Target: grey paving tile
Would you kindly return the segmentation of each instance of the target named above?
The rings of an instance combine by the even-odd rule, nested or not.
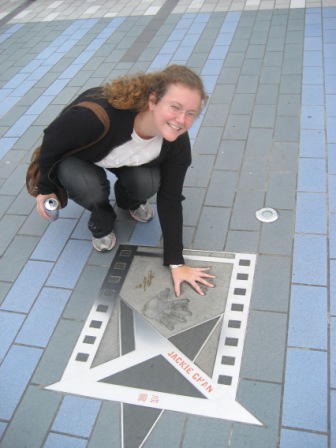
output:
[[[247,49],[249,44],[249,40],[247,39],[239,38],[239,35],[236,35],[236,37],[232,43],[230,47],[230,51],[237,53],[242,52],[246,52]]]
[[[259,31],[264,30],[262,31],[267,31],[269,30],[269,26],[271,22],[273,15],[271,10],[263,10],[259,9],[256,16],[255,28]]]
[[[301,90],[301,76],[299,75],[293,74],[295,75],[283,75],[281,79],[280,88],[280,93],[285,94],[300,94]]]
[[[262,58],[264,55],[265,49],[265,45],[261,45],[255,44],[253,45],[249,45],[249,46],[246,53],[246,57],[249,58]]]
[[[296,176],[294,173],[282,172],[273,172],[271,171],[269,176],[267,192],[266,197],[266,203],[271,207],[277,209],[287,209],[294,210],[295,206],[296,196]]]
[[[288,9],[284,10],[275,10],[272,19],[272,25],[278,26],[279,27],[283,26],[287,24],[288,16]]]
[[[280,80],[281,73],[279,69],[276,67],[264,67],[261,69],[260,76],[260,83],[263,84],[279,84]]]
[[[230,210],[226,208],[214,207],[203,207],[198,227],[196,233],[193,246],[194,249],[223,250],[224,244],[229,223],[230,214]]]
[[[288,28],[291,29],[303,29],[305,24],[304,17],[305,17],[305,13],[304,9],[291,9],[289,12]]]
[[[9,195],[18,195],[22,188],[23,181],[25,178],[26,172],[26,168],[27,167],[18,165],[20,166],[16,167],[11,175],[4,183],[1,187],[0,192],[0,194]]]
[[[200,215],[206,192],[206,188],[193,188],[187,187],[183,189],[183,193],[186,199],[183,205],[183,221],[185,226],[195,226],[197,223]]]
[[[283,60],[283,52],[281,48],[280,50],[276,51],[277,50],[269,51],[265,52],[264,60],[263,61],[263,65],[266,67],[279,67],[280,70]],[[278,35],[277,38],[278,40]]]
[[[16,168],[18,163],[23,159],[24,159],[26,152],[26,147],[24,152],[18,149],[11,151],[6,153],[6,155],[0,162],[0,178],[5,179],[6,179],[13,173]]]
[[[276,104],[277,102],[279,87],[278,85],[266,84],[260,84],[257,91],[255,104],[272,105]]]
[[[281,209],[278,221],[268,224],[263,224],[260,243],[260,252],[264,254],[273,254],[290,256],[292,252],[294,225],[294,212]]]
[[[193,154],[209,154],[213,155],[217,154],[218,147],[220,143],[223,131],[222,127],[216,126],[218,127],[202,127],[199,132],[197,140],[193,147]]]
[[[285,344],[287,332],[287,315],[280,313],[261,311],[251,311],[249,318],[248,328],[246,336],[245,347],[241,371],[242,376],[250,379],[281,383],[283,376],[283,369],[285,354]],[[253,347],[258,347],[257,351],[251,349]]]
[[[261,158],[245,157],[242,165],[241,170],[238,187],[240,191],[247,190],[259,190],[263,191],[266,189],[268,173],[268,162],[266,158]]]
[[[242,53],[234,53],[229,52],[226,58],[225,63],[225,68],[238,68],[242,66],[244,59],[244,54]]]
[[[262,446],[269,448],[278,448],[278,420],[280,415],[281,393],[281,385],[271,384],[267,383],[242,380],[238,391],[237,400],[244,406],[263,423],[263,427],[258,427],[251,425],[234,424],[231,440],[231,444],[232,448],[259,448]]]
[[[259,75],[260,73],[261,68],[262,64],[262,58],[255,58],[251,59],[246,59],[243,64],[241,72],[242,75]]]
[[[247,27],[248,28],[253,28],[255,22],[257,17],[260,12],[252,11],[246,11],[239,21],[239,29]]]
[[[292,117],[286,116],[278,116],[276,119],[274,134],[275,141],[295,142],[299,142],[300,129],[299,118],[291,116]]]
[[[267,43],[267,33],[264,31],[268,29],[269,25],[265,23],[265,20],[263,23],[263,27],[258,26],[257,22],[256,25],[256,26],[250,40],[251,44],[256,45],[266,45]],[[261,28],[265,28],[260,31],[256,31],[256,29],[260,29]]]
[[[223,441],[228,439],[231,431],[231,424],[226,421],[211,419],[205,427],[203,425],[203,421],[200,417],[191,416],[188,420],[186,427],[185,434],[183,438],[183,448],[192,448],[196,446],[209,447],[219,447],[223,445]]]
[[[268,37],[268,39],[266,45],[266,53],[279,52],[280,52],[283,50],[285,42],[285,36],[277,36],[273,37]]]
[[[241,94],[255,94],[257,90],[259,78],[259,75],[253,75],[249,74],[247,75],[240,75],[237,85],[236,89],[236,93]]]
[[[223,135],[224,139],[242,140],[246,139],[249,129],[250,117],[247,115],[233,115],[229,114]]]
[[[246,115],[251,115],[254,107],[255,95],[256,94],[250,93],[240,94],[236,93],[232,101],[230,112],[231,113],[235,115],[241,114]]]
[[[62,395],[51,391],[46,391],[35,386],[30,386],[27,390],[22,399],[20,406],[9,424],[5,435],[1,442],[2,447],[12,448],[16,446],[22,446],[31,447],[42,446],[47,435],[55,414],[61,401]],[[33,414],[34,418],[30,418]]]
[[[189,187],[207,187],[211,174],[212,168],[214,163],[215,157],[214,155],[205,155],[193,154],[192,163],[187,173],[184,186]]]
[[[188,59],[188,66],[192,67],[194,70],[201,69],[202,69],[206,61],[207,61],[208,53],[204,52],[205,53],[195,53],[191,55]]]
[[[229,106],[221,104],[210,104],[207,108],[202,123],[202,128],[204,127],[205,131],[211,133],[209,138],[214,140],[214,146],[216,142],[216,137],[221,134],[217,129],[214,136],[212,135],[215,131],[210,128],[213,127],[219,127],[223,128],[225,124],[229,110]]]
[[[19,215],[24,215],[28,216],[35,208],[36,204],[36,200],[29,196],[26,190],[27,189],[22,189],[21,191],[15,198],[8,210],[8,214]]]
[[[16,234],[19,229],[24,221],[24,216],[10,215],[4,215],[0,222],[0,255],[3,256],[5,252],[10,245]]]
[[[231,57],[230,56],[230,52],[225,61],[224,67],[223,67],[219,76],[215,92],[219,89],[223,89],[223,88],[227,89],[229,88],[226,84],[230,84],[235,85],[239,76],[242,64],[237,66],[232,67],[227,62],[227,58]],[[222,102],[223,100],[222,98],[218,98],[218,97],[219,96],[214,94],[212,99],[211,101],[218,99],[218,101]],[[235,87],[231,86],[230,89]],[[222,84],[226,85],[223,87]]]
[[[63,319],[62,318],[55,330],[46,350],[45,349],[32,378],[32,383],[45,386],[50,385],[60,380],[64,372],[75,345],[82,330],[83,323],[79,321]]]
[[[277,111],[278,115],[285,116],[294,116],[298,117],[300,115],[301,105],[301,97],[300,95],[284,94],[279,94],[278,102],[277,107]]]
[[[302,60],[296,57],[286,57],[285,55],[283,62],[282,73],[285,75],[297,75],[302,76]],[[296,93],[300,93],[297,90]]]
[[[4,216],[7,210],[8,210],[14,199],[13,196],[9,196],[1,195],[0,210],[0,219]]]
[[[34,206],[30,214],[26,219],[20,229],[18,233],[21,235],[37,236],[41,237],[44,233],[49,224],[49,222],[41,218],[36,212],[35,206]],[[31,199],[30,197],[28,202],[27,200],[27,204],[31,203]]]
[[[238,172],[221,171],[215,170],[212,175],[205,200],[205,205],[210,206],[228,207],[232,207],[234,200],[236,190],[238,181]]]
[[[214,41],[217,35],[217,28],[213,28],[212,30],[206,30],[203,32],[202,39],[198,41],[196,45],[195,46],[194,52],[196,55],[203,54],[207,57],[209,52],[211,51],[213,47]]]
[[[69,319],[73,319],[79,321],[85,321],[86,318],[99,291],[107,272],[107,267],[91,266],[86,266],[67,304],[62,318]]]
[[[251,125],[253,127],[269,128],[273,128],[275,120],[276,109],[276,105],[256,105],[254,108],[252,116]]]
[[[290,282],[291,260],[289,257],[260,255],[258,257],[255,276],[252,299],[252,305],[253,309],[275,311],[284,313],[288,312],[290,289]]]
[[[87,447],[90,448],[111,448],[111,446],[117,447],[121,446],[120,433],[119,429],[121,424],[120,407],[120,403],[108,402],[104,401],[102,404],[94,427],[89,441]]]
[[[229,252],[252,253],[258,253],[259,241],[259,232],[255,231],[242,231],[228,230],[227,240],[224,249]]]
[[[184,248],[188,249],[192,248],[192,243],[194,239],[195,229],[195,227],[188,226],[184,226],[183,229],[183,240]]]
[[[6,283],[3,281],[1,281],[0,284],[0,307],[9,290],[11,286],[11,283]]]
[[[246,191],[244,192],[237,192],[236,198],[233,209],[230,224],[230,230],[236,230],[255,231],[259,230],[260,223],[255,217],[255,212],[264,206],[264,192],[252,191]]]
[[[0,422],[0,437],[2,438],[5,431],[8,425],[8,424],[4,422]]]
[[[222,140],[222,142],[218,152],[215,164],[215,169],[221,170],[226,170],[239,171],[243,158],[245,146],[245,141],[231,140]]]

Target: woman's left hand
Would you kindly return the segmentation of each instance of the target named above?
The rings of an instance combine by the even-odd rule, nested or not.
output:
[[[191,285],[197,293],[203,296],[205,295],[204,291],[201,289],[200,284],[212,288],[216,285],[210,282],[206,279],[214,279],[216,276],[206,273],[210,268],[199,268],[191,267],[186,265],[182,265],[171,270],[176,297],[179,297],[181,293],[181,283],[185,281]]]

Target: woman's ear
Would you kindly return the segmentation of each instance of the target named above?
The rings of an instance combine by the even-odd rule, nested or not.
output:
[[[155,93],[151,93],[149,96],[149,109],[151,110],[155,109],[154,108],[157,103],[157,95]]]

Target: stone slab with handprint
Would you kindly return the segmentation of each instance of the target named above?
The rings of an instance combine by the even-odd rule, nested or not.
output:
[[[140,255],[135,256],[122,288],[120,296],[123,301],[140,314],[165,337],[169,337],[194,326],[212,319],[223,314],[225,309],[232,273],[232,264],[224,263],[215,263],[203,260],[213,254],[197,251],[186,251],[184,255],[186,259],[190,256],[204,259],[187,259],[188,265],[198,267],[210,267],[210,272],[216,276],[214,283],[216,288],[204,288],[205,296],[201,296],[194,291],[192,287],[184,283],[181,290],[181,296],[176,298],[173,288],[172,280],[169,268],[162,265],[162,259],[153,255],[152,251],[147,254],[144,250]]]

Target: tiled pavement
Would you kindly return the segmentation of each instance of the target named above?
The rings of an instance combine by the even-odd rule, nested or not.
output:
[[[336,2],[251,0],[215,1],[65,1],[36,1],[0,3],[0,118],[0,282],[0,446],[5,448],[76,447],[254,448],[336,448],[336,195]],[[173,62],[187,64],[201,74],[211,98],[207,110],[191,131],[194,158],[185,183],[185,248],[256,254],[257,260],[237,400],[264,424],[259,426],[165,410],[152,427],[145,428],[145,410],[125,437],[120,403],[47,390],[43,387],[59,381],[115,254],[94,254],[86,226],[87,215],[72,203],[62,212],[60,220],[50,225],[39,218],[24,187],[25,170],[32,149],[39,141],[43,129],[78,92],[128,72],[156,69]],[[147,227],[134,224],[125,214],[120,214],[116,229],[119,243],[160,247],[160,231],[156,220]],[[279,213],[278,221],[262,225],[254,216],[257,209],[273,206]]]

